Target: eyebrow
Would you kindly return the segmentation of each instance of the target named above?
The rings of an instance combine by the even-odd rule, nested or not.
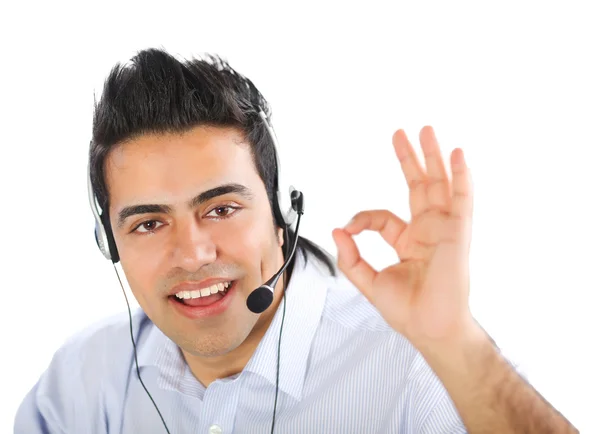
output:
[[[193,208],[217,197],[232,193],[237,194],[248,200],[252,200],[254,197],[250,189],[243,185],[234,183],[230,183],[219,186],[200,193],[187,203],[189,208]],[[128,206],[119,211],[117,227],[122,228],[127,218],[136,215],[150,213],[170,213],[173,209],[171,206],[162,204],[142,204],[140,205]]]

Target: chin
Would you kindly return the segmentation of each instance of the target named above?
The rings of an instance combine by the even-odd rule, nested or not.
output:
[[[193,333],[187,331],[179,333],[173,340],[182,350],[194,356],[201,357],[216,357],[223,356],[233,351],[243,344],[254,328],[256,321],[246,322],[246,324],[240,324],[240,317],[219,328],[200,329]]]

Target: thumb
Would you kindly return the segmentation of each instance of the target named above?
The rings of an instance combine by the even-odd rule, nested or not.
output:
[[[332,235],[338,251],[338,267],[347,277],[365,296],[368,300],[372,302],[373,283],[377,273],[360,255],[357,245],[351,235],[343,229],[334,229]]]

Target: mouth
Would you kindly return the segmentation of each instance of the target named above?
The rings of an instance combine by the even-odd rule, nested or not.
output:
[[[186,305],[196,307],[209,305],[226,295],[230,288],[233,281],[228,282],[222,282],[200,289],[189,291],[183,290],[171,296],[175,298],[176,301]]]
[[[232,281],[228,282],[222,282],[200,290],[188,291],[181,291],[168,297],[169,303],[181,314],[192,319],[197,319],[205,317],[218,315],[224,312],[228,307],[236,288],[237,281]]]

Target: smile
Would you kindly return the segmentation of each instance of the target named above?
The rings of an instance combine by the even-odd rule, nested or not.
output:
[[[225,294],[231,286],[232,282],[221,282],[216,284],[215,284],[208,287],[192,291],[181,291],[175,294],[176,298],[183,300],[192,299],[196,299],[202,297],[207,297],[214,294],[221,293]]]
[[[169,304],[180,314],[190,319],[195,320],[210,317],[218,316],[227,310],[233,300],[237,285],[237,281],[221,282],[199,290],[187,291],[181,291],[168,297]]]

